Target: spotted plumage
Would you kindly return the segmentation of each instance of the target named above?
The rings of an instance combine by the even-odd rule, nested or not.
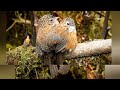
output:
[[[58,17],[54,17],[53,15],[49,14],[43,16],[39,19],[38,24],[40,29],[44,28],[53,27],[57,24],[59,24],[58,19],[57,21]]]

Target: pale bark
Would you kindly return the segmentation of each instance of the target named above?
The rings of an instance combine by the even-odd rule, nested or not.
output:
[[[100,39],[101,40],[97,40],[81,43],[79,43],[74,51],[70,54],[66,55],[65,59],[72,59],[80,57],[92,56],[96,56],[97,55],[111,53],[112,41],[113,40],[109,39],[104,40]]]

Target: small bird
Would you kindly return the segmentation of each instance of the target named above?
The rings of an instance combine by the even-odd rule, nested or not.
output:
[[[50,60],[49,55],[48,52],[47,54],[48,50],[47,39],[47,37],[48,39],[47,34],[51,32],[52,28],[56,26],[58,24],[59,24],[58,18],[60,17],[54,17],[53,15],[49,14],[48,14],[43,16],[39,19],[38,24],[37,36],[36,41],[36,48],[40,56],[44,56],[41,58],[43,58],[45,63],[50,63],[50,62],[49,58]]]
[[[77,35],[75,23],[73,19],[71,18],[65,18],[64,20],[63,18],[63,22],[62,20],[60,24],[61,24],[61,25],[64,29],[60,34],[61,37],[66,38],[67,41],[65,45],[61,48],[59,48],[57,52],[60,52],[62,50],[66,50],[70,52],[71,52],[76,48],[77,44]],[[65,35],[65,33],[66,33],[66,34]]]
[[[60,23],[60,25],[55,27],[56,28],[55,31],[57,33],[58,37],[56,38],[60,37],[59,38],[57,41],[58,43],[56,45],[55,49],[57,65],[62,65],[63,64],[63,60],[61,55],[63,54],[61,53],[69,52],[69,53],[73,51],[74,51],[75,47],[76,49],[77,43],[77,35],[75,23],[73,19],[68,17],[68,18],[63,19]]]

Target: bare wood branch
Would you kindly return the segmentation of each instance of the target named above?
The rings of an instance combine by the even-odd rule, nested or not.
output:
[[[83,43],[79,43],[76,48],[71,54],[67,55],[66,55],[65,59],[72,59],[80,57],[93,56],[99,55],[102,54],[111,53],[112,41],[111,39],[107,39],[105,40],[97,40]]]
[[[26,20],[22,18],[20,14],[17,13],[16,17],[18,18],[16,19],[11,19],[14,21],[12,25],[5,31],[7,32],[8,31],[17,23],[22,24],[20,23],[25,23],[29,25],[30,23],[31,25],[31,21],[30,20]]]
[[[16,19],[12,19],[15,21],[17,22],[15,23],[22,23],[31,24],[31,21],[30,20],[26,20],[21,17],[21,13],[20,15],[18,11],[15,13],[17,13],[16,17],[18,18]]]
[[[14,21],[12,25],[8,28],[7,28],[6,32],[10,30],[16,23],[16,21]]]
[[[15,23],[25,23],[25,19],[21,18],[17,18],[19,19],[12,19],[17,22]],[[31,24],[31,21],[30,20],[26,20],[26,24]]]

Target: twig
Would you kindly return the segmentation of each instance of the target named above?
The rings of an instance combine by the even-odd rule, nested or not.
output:
[[[10,30],[16,23],[16,21],[14,21],[12,25],[8,28],[7,28],[6,32]]]
[[[12,19],[17,22],[15,23],[25,23],[25,19],[21,18],[17,18],[19,19]],[[26,20],[26,24],[31,24],[31,21],[30,20]]]
[[[38,74],[36,69],[35,67],[36,78],[39,79]]]
[[[16,23],[20,23],[21,24],[22,23],[31,24],[31,22],[32,21],[23,19],[19,13],[17,13],[16,17],[18,18],[16,19],[11,19],[14,21],[12,25],[6,30],[6,32],[10,30]]]

